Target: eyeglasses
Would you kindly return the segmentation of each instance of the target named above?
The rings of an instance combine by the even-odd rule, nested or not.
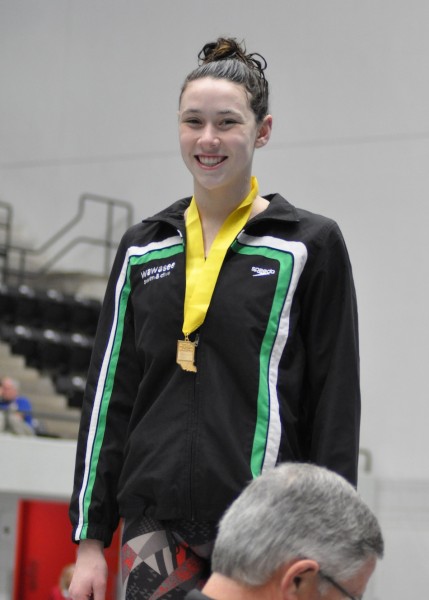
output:
[[[328,582],[334,587],[338,590],[346,597],[351,600],[362,600],[362,596],[358,597],[352,595],[334,579],[330,576],[321,571],[319,571],[319,575],[320,577]]]

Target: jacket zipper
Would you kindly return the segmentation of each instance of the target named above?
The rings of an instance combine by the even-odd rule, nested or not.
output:
[[[188,484],[189,485],[188,492],[188,500],[190,519],[195,521],[193,490],[194,468],[195,463],[196,441],[196,434],[198,427],[198,412],[196,386],[197,384],[198,370],[193,379],[193,387],[191,403],[191,410],[190,433],[191,438],[190,443],[189,479]],[[180,229],[177,229],[182,241],[184,247],[185,255],[186,257],[186,248],[185,237],[183,233]],[[197,332],[194,339],[196,350],[198,347],[200,334]],[[197,353],[196,351],[195,358],[196,364],[198,365]],[[186,260],[185,262],[185,269],[186,267]]]
[[[195,512],[193,488],[194,474],[196,450],[196,437],[198,430],[198,414],[199,410],[197,393],[196,389],[197,385],[198,370],[194,377],[193,388],[191,423],[190,430],[191,428],[190,456],[189,479],[189,507],[191,520],[195,520]],[[194,342],[198,349],[200,334],[197,332]],[[196,363],[198,369],[198,361],[196,356]]]

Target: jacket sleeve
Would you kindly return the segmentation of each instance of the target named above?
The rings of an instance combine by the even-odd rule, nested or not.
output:
[[[74,485],[69,511],[73,529],[72,537],[75,542],[85,539],[99,539],[108,547],[119,521],[117,505],[117,487],[122,464],[124,442],[130,416],[140,379],[141,368],[136,354],[132,309],[129,301],[130,285],[128,278],[128,260],[127,245],[124,237],[118,250],[106,290],[97,330],[92,356],[88,373],[77,445]]]
[[[310,271],[303,301],[302,326],[307,359],[305,379],[306,435],[310,461],[327,467],[343,476],[356,487],[359,447],[360,408],[358,318],[355,290],[349,256],[341,233],[336,223],[331,222],[325,226],[311,257]]]

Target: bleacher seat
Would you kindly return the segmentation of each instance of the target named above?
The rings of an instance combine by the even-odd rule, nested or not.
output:
[[[79,376],[72,376],[64,375],[58,377],[55,381],[55,388],[58,393],[66,396],[69,408],[81,408],[82,406],[84,391],[86,383],[86,378]]]
[[[94,335],[98,321],[101,305],[100,300],[79,295],[66,294],[54,289],[39,290],[28,285],[11,286],[1,283],[0,288],[0,322],[5,323],[25,325],[42,329],[53,329],[59,331],[76,332],[88,335]]]
[[[55,376],[59,373],[67,373],[69,361],[69,349],[68,336],[61,332],[50,329],[46,329],[39,333],[37,343],[37,349],[39,361],[39,368],[44,372]]]
[[[19,285],[16,289],[12,289],[11,292],[15,298],[15,313],[14,318],[15,322],[26,325],[35,327],[39,326],[41,322],[40,315],[40,308],[39,295],[37,291],[28,285]]]
[[[5,284],[0,284],[0,316],[1,322],[5,324],[9,323],[13,323],[15,318],[15,304],[13,295],[10,287]]]
[[[78,332],[93,336],[95,334],[101,307],[101,302],[98,300],[77,295],[70,300],[70,331]]]
[[[11,327],[9,340],[9,344],[12,352],[14,354],[23,356],[28,367],[40,368],[40,362],[38,352],[38,348],[39,332],[26,325],[19,324]]]
[[[50,376],[55,386],[65,387],[70,406],[81,406],[84,384],[90,360],[101,304],[99,300],[76,295],[66,294],[53,289],[40,290],[27,285],[13,286],[0,284],[0,339],[8,343],[12,353],[23,356],[26,364]]]
[[[94,340],[92,337],[78,333],[74,333],[70,335],[69,345],[68,372],[78,374],[86,374],[89,366]]]
[[[69,331],[70,318],[69,297],[56,289],[48,289],[39,293],[39,298],[40,320],[44,328],[62,331]]]

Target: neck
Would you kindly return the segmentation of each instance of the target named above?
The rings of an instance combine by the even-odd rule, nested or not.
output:
[[[202,591],[205,594],[214,600],[274,600],[278,597],[276,591],[269,582],[265,585],[252,587],[241,584],[233,580],[218,573],[213,573],[208,580]]]
[[[207,221],[211,221],[222,224],[231,212],[235,210],[249,193],[251,188],[250,185],[250,178],[244,183],[237,184],[235,187],[222,188],[218,188],[214,190],[208,190],[199,186],[197,182],[194,187],[194,197],[197,204],[200,216],[202,222]]]
[[[207,256],[214,240],[221,227],[227,218],[241,203],[248,195],[251,189],[250,175],[246,185],[241,184],[233,188],[229,185],[228,189],[219,188],[215,190],[209,190],[202,188],[196,183],[194,189],[194,196],[198,209],[203,235],[205,255]],[[257,214],[265,209],[269,203],[258,194],[253,202],[250,217],[251,219]]]

